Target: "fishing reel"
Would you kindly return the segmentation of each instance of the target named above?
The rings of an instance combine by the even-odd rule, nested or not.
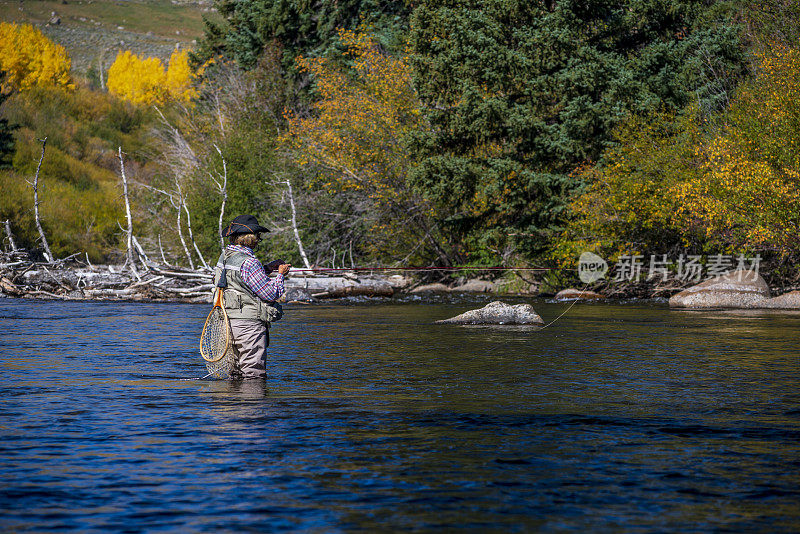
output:
[[[271,274],[273,272],[277,271],[279,266],[286,263],[283,259],[277,259],[263,265],[264,270],[267,274]]]

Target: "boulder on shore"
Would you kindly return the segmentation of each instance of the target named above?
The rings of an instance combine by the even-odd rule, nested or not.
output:
[[[774,309],[800,309],[800,291],[793,291],[771,298],[759,302],[757,306],[759,308]]]
[[[763,278],[755,272],[750,270],[736,270],[705,281],[680,292],[669,299],[669,307],[706,308],[759,308],[770,296],[770,290]]]
[[[387,280],[390,285],[394,288],[399,290],[404,289],[408,287],[413,283],[412,279],[405,276],[396,274],[389,276]]]
[[[452,288],[452,292],[467,292],[490,293],[497,292],[498,288],[496,284],[489,281],[477,279],[471,279],[461,285]]]
[[[553,299],[560,301],[569,300],[598,300],[605,299],[606,297],[593,291],[583,291],[573,288],[568,288],[558,292]]]
[[[541,317],[538,315],[530,304],[524,304],[510,305],[499,301],[495,301],[480,309],[468,311],[450,319],[436,321],[437,324],[486,324],[509,325],[540,325],[544,323]]]
[[[410,291],[412,293],[417,294],[415,293],[438,292],[449,292],[451,288],[441,283],[434,283],[432,284],[422,285],[415,288]]]

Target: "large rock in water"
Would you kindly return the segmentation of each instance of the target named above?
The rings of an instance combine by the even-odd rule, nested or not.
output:
[[[744,270],[737,270],[705,281],[689,288],[671,297],[669,301],[670,307],[707,308],[757,308],[770,297],[770,290],[763,278],[754,271]]]
[[[538,315],[530,304],[525,304],[509,305],[499,301],[495,301],[480,309],[468,311],[455,317],[448,319],[436,321],[437,324],[493,324],[516,325],[536,325],[545,323],[539,315]]]

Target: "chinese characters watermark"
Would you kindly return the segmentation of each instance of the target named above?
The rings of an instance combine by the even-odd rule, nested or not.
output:
[[[760,253],[754,256],[717,254],[706,257],[703,263],[703,256],[681,254],[676,258],[671,258],[666,255],[650,255],[646,260],[644,255],[621,255],[611,269],[604,259],[592,252],[584,252],[579,258],[578,271],[580,279],[587,284],[602,279],[610,271],[610,282],[638,282],[643,279],[647,281],[664,282],[671,278],[687,282],[695,282],[716,277],[732,271],[751,271],[757,274],[760,266],[761,258]]]

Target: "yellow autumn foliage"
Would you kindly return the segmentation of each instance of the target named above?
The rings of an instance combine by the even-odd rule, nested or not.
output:
[[[659,114],[647,117],[635,117],[617,133],[617,146],[607,151],[602,165],[589,166],[575,173],[587,184],[570,205],[572,218],[565,231],[552,247],[553,256],[566,265],[586,249],[611,258],[623,253],[663,253],[673,246],[703,252],[761,250],[790,255],[800,252],[800,123],[800,50],[777,44],[759,57],[753,77],[740,85],[726,110],[716,117],[712,128],[691,109],[679,114]]]
[[[130,51],[120,51],[108,71],[107,85],[109,92],[133,103],[144,104],[163,103],[166,96],[164,85],[165,73],[161,61],[157,58],[141,58]]]
[[[587,185],[568,204],[571,217],[566,229],[553,245],[551,252],[563,267],[572,267],[577,257],[584,251],[591,251],[607,258],[614,258],[622,254],[657,253],[660,246],[670,246],[678,242],[687,247],[697,245],[696,235],[703,232],[695,223],[675,216],[682,208],[674,190],[682,184],[694,182],[701,171],[697,162],[696,147],[702,143],[702,133],[698,125],[696,110],[687,110],[683,115],[667,112],[642,117],[632,117],[615,132],[618,145],[605,153],[606,165],[583,166],[574,172],[574,177]]]
[[[197,96],[197,91],[191,86],[195,76],[188,63],[188,54],[184,51],[175,50],[171,56],[167,70],[159,59],[153,57],[143,58],[129,51],[120,51],[109,69],[107,84],[109,92],[135,104],[162,104],[170,100],[174,100],[188,103]]]
[[[412,248],[414,244],[402,243],[403,236],[420,241],[414,232],[424,232],[427,204],[413,192],[408,182],[408,173],[412,165],[411,157],[403,142],[405,136],[426,126],[421,113],[419,100],[412,81],[412,70],[407,56],[397,57],[384,53],[371,35],[362,31],[339,30],[339,38],[346,48],[346,55],[352,60],[351,68],[345,69],[324,58],[300,58],[296,61],[301,71],[309,73],[314,81],[318,96],[309,116],[287,115],[288,126],[281,140],[292,148],[297,163],[308,168],[315,178],[314,184],[332,194],[342,191],[360,199],[359,204],[370,206],[372,245],[374,252],[389,255],[391,247],[406,246]]]
[[[283,139],[299,151],[301,163],[314,163],[330,171],[327,177],[340,188],[364,190],[378,201],[386,201],[401,193],[405,178],[407,155],[399,140],[403,134],[420,126],[422,121],[417,96],[411,81],[411,69],[406,57],[395,58],[382,53],[369,34],[341,29],[340,38],[353,62],[354,73],[343,71],[324,58],[298,58],[300,70],[311,74],[320,98],[314,105],[312,115],[308,117],[288,116],[289,128]]]
[[[56,86],[70,90],[74,88],[70,75],[71,61],[64,47],[56,44],[43,35],[41,31],[29,24],[0,23],[0,70],[6,74],[2,86],[3,93],[13,90],[24,90],[39,86]]]
[[[681,207],[676,216],[682,219],[702,221],[708,238],[734,247],[754,247],[780,251],[786,253],[800,250],[800,214],[797,207],[800,201],[800,131],[796,128],[800,121],[800,50],[776,44],[769,52],[761,54],[755,77],[740,87],[725,116],[725,130],[695,148],[702,171],[696,179],[679,185],[672,190]]]
[[[187,103],[191,101],[198,96],[198,91],[193,87],[192,83],[195,79],[195,75],[189,65],[188,52],[175,49],[171,55],[166,73],[165,86],[168,94],[171,99],[182,102]]]

